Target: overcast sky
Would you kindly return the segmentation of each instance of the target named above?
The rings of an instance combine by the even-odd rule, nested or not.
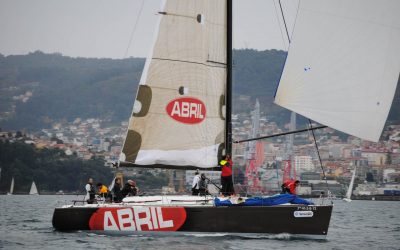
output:
[[[76,57],[96,57],[121,58],[133,56],[138,57],[143,57],[147,56],[153,36],[154,27],[158,18],[156,14],[160,10],[161,0],[120,0],[116,1],[104,0],[0,0],[0,53],[4,55],[17,54],[25,54],[37,50],[49,53],[59,52],[65,55]],[[280,12],[278,0],[234,0],[234,36],[233,47],[238,48],[253,48],[259,50],[271,49],[273,48],[286,50],[288,45]],[[297,10],[298,0],[282,0],[285,17],[290,30],[293,25]],[[129,44],[131,34],[138,17],[138,22],[132,40]],[[142,12],[139,17],[139,12],[143,4]]]

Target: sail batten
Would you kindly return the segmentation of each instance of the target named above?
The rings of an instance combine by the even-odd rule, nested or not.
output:
[[[151,54],[146,61],[133,109],[132,116],[129,120],[128,131],[120,157],[120,162],[129,162],[135,165],[149,166],[153,165],[178,166],[192,166],[198,168],[211,168],[216,166],[223,147],[225,130],[225,112],[226,62],[226,31],[227,27],[226,14],[226,0],[170,0],[165,2],[160,15],[156,38]]]
[[[275,103],[290,110],[323,124],[346,133],[371,141],[378,141],[389,112],[399,78],[400,66],[400,20],[397,12],[400,8],[400,2],[393,0],[376,1],[372,0],[356,0],[352,1],[340,0],[335,1],[321,0],[305,0],[300,3],[298,15],[288,55],[275,98]]]

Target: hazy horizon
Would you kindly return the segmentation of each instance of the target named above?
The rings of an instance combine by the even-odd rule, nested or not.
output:
[[[90,59],[107,59],[120,60],[132,58],[142,59],[146,59],[146,56],[140,57],[142,56],[131,56],[123,58],[100,57],[92,57],[76,56],[72,56],[64,54],[60,52],[47,52],[39,50],[34,50],[36,51],[30,51],[24,54],[12,54],[6,55],[0,52],[0,56],[1,55],[5,57],[12,56],[24,56],[38,52],[43,53],[47,55],[56,55],[58,54],[65,57],[75,58],[75,59],[79,58]],[[286,52],[286,50],[274,49],[275,48],[260,50],[252,48],[234,48],[234,50],[253,50],[259,52],[271,50],[283,51]]]

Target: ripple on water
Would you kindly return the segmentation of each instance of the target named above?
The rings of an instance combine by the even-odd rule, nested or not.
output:
[[[84,243],[89,243],[89,242],[84,240],[78,239],[74,241],[77,243],[81,243],[86,244]]]
[[[43,222],[41,220],[35,219],[27,219],[20,221],[23,222],[27,222],[34,223]]]

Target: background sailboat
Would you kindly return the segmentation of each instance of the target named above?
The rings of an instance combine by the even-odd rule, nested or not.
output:
[[[353,171],[353,172],[349,186],[347,191],[346,196],[346,197],[342,199],[347,202],[351,202],[352,201],[351,198],[354,182],[355,177],[356,173],[356,166]]]
[[[36,186],[35,182],[33,181],[31,186],[29,194],[32,195],[38,195],[39,194]]]
[[[14,190],[14,178],[12,178],[10,187],[10,191],[6,194],[8,195],[12,195]]]

